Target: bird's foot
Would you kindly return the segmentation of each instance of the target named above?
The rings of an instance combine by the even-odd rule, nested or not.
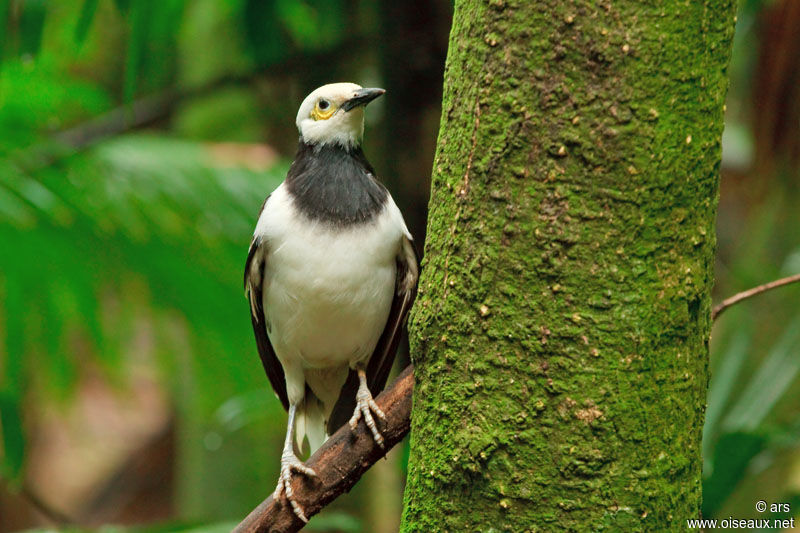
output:
[[[314,470],[304,465],[293,453],[282,455],[281,462],[281,469],[278,484],[273,494],[274,499],[280,499],[281,493],[285,493],[287,500],[291,506],[294,514],[304,522],[307,523],[308,519],[300,505],[295,501],[291,484],[291,476],[293,471],[298,472],[311,477],[317,477]]]
[[[374,412],[377,417],[384,421],[386,420],[386,416],[376,403],[364,380],[359,387],[356,397],[357,404],[354,413],[349,422],[352,432],[356,429],[358,422],[363,416],[365,423],[370,430],[376,443],[382,448],[384,448],[384,439],[378,429],[372,414]]]

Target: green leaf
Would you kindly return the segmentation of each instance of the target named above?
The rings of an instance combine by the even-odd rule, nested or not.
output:
[[[254,351],[240,279],[246,248],[252,233],[252,225],[263,198],[282,181],[287,165],[257,171],[225,162],[207,144],[146,135],[128,135],[105,141],[79,154],[59,160],[59,165],[0,174],[0,187],[25,206],[32,221],[23,225],[12,219],[0,219],[0,243],[14,254],[0,254],[0,337],[5,337],[6,353],[14,357],[0,358],[0,376],[13,386],[36,385],[36,393],[73,393],[86,363],[106,374],[118,371],[120,385],[130,373],[124,370],[145,322],[153,331],[153,354],[159,367],[172,369],[163,375],[175,393],[182,420],[190,420],[192,434],[208,431],[207,422],[221,403],[238,393],[259,388],[264,401],[271,402],[265,412],[276,415],[282,408],[268,391]],[[260,443],[281,421],[276,416],[223,435],[232,443],[247,442],[257,433]],[[254,480],[265,476],[263,470],[244,467],[254,459],[244,452],[234,463]],[[235,412],[226,422],[232,425],[247,423],[247,416],[256,416],[257,397],[251,410]],[[248,353],[244,364],[231,365],[225,354]],[[226,495],[227,501],[214,501],[214,512],[222,512],[235,497]],[[86,341],[104,337],[116,353]],[[79,353],[69,339],[80,339]]]
[[[739,328],[721,357],[718,367],[711,377],[707,403],[706,419],[704,427],[703,442],[704,456],[707,460],[711,460],[711,449],[718,433],[719,422],[725,413],[729,401],[749,352],[751,341],[751,332]]]
[[[118,10],[123,14],[127,14],[130,8],[131,2],[131,0],[113,0],[116,5]]]
[[[26,0],[23,4],[19,23],[20,33],[20,42],[19,51],[20,55],[28,55],[35,56],[40,49],[42,33],[47,10],[47,4],[46,0]]]
[[[704,517],[714,517],[722,505],[732,493],[742,478],[747,467],[752,459],[766,447],[766,440],[765,436],[749,433],[736,433],[723,434],[715,448],[714,463],[711,476],[703,482],[703,496],[702,509]]]
[[[774,346],[753,377],[748,383],[722,423],[722,427],[726,432],[745,431],[754,431],[760,426],[773,407],[784,394],[800,372],[800,358],[797,353],[800,349],[800,319],[794,319]]]
[[[278,16],[294,42],[298,47],[303,48],[307,47],[312,48],[319,42],[319,34],[317,31],[320,25],[317,19],[317,12],[310,6],[301,0],[278,0],[276,3],[276,9]]]
[[[24,276],[9,264],[4,264],[3,269],[3,275],[4,291],[2,303],[3,307],[2,311],[5,321],[5,358],[0,358],[0,376],[3,380],[0,385],[0,389],[15,396],[21,395],[25,357],[24,318],[24,311],[27,307],[27,303],[22,285]],[[17,250],[11,234],[4,235],[4,237],[10,237],[3,240],[12,249]]]
[[[84,43],[98,6],[98,0],[84,0],[79,17],[74,36],[75,43],[79,46]]]
[[[124,102],[132,102],[138,86],[138,78],[147,50],[150,26],[154,9],[154,0],[137,0],[130,8],[130,34],[125,65],[125,72],[123,86]]]
[[[2,63],[4,56],[4,52],[6,47],[8,22],[9,8],[10,0],[0,0],[0,63]]]
[[[2,432],[3,454],[1,463],[3,476],[13,483],[17,483],[21,480],[25,451],[25,440],[19,398],[8,391],[0,391],[0,432]]]

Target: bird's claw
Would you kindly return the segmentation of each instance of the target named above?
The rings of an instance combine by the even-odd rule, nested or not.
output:
[[[299,504],[295,501],[291,484],[291,477],[292,471],[298,472],[310,477],[317,477],[316,472],[302,463],[297,457],[293,455],[288,456],[284,456],[281,461],[281,470],[277,486],[273,494],[274,499],[280,499],[281,493],[285,493],[287,501],[289,502],[295,515],[305,523],[309,521]]]
[[[356,397],[357,404],[354,413],[349,422],[352,431],[355,431],[359,420],[363,417],[366,425],[370,430],[376,443],[382,448],[384,448],[384,439],[378,429],[372,414],[374,412],[377,417],[384,421],[386,420],[386,416],[374,400],[369,390],[365,387],[360,387]]]

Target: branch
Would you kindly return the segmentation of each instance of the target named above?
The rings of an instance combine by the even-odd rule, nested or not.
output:
[[[772,289],[800,281],[800,273],[767,283],[736,294],[724,300],[712,309],[712,321],[717,319],[722,312],[728,308],[742,301]]]
[[[349,51],[356,50],[365,42],[362,36],[355,36],[340,43],[330,49],[313,54],[294,53],[279,63],[266,66],[256,71],[237,74],[229,74],[202,85],[182,89],[169,88],[160,93],[146,96],[92,118],[73,127],[54,134],[44,141],[16,152],[14,160],[29,172],[51,165],[71,154],[82,151],[106,139],[154,124],[171,116],[179,104],[192,99],[202,97],[231,86],[247,86],[265,80],[282,79],[289,75],[309,69],[308,64],[327,64],[337,61]]]
[[[413,368],[410,364],[394,382],[391,386],[377,397],[376,401],[388,418],[381,426],[381,431],[385,439],[386,449],[381,449],[374,443],[372,435],[362,422],[354,433],[347,424],[341,428],[315,453],[304,463],[317,473],[317,478],[307,478],[301,475],[292,476],[292,488],[295,496],[307,516],[316,514],[339,495],[351,489],[369,467],[381,458],[409,432],[413,385]],[[283,498],[276,502],[271,495],[258,506],[234,529],[234,533],[283,533],[299,531],[305,524],[294,514]]]
[[[340,42],[332,48],[311,54],[298,52],[288,56],[278,63],[266,66],[256,71],[237,74],[229,74],[203,85],[182,89],[170,88],[159,94],[144,97],[70,129],[54,135],[54,141],[76,150],[81,150],[102,140],[128,131],[146,126],[170,116],[179,103],[192,99],[208,95],[226,87],[251,85],[255,82],[272,79],[283,79],[288,75],[307,70],[311,64],[327,64],[340,59],[343,54],[358,48],[364,41],[359,35]]]
[[[294,476],[292,484],[293,492],[308,516],[314,515],[341,494],[350,490],[366,471],[409,432],[413,385],[413,366],[409,365],[388,389],[377,397],[376,401],[387,416],[382,431],[388,448],[382,450],[376,446],[370,433],[362,423],[354,434],[347,425],[339,429],[305,464],[317,471],[318,478],[310,479],[300,476]],[[298,531],[305,525],[282,500],[274,501],[271,494],[237,526],[233,533],[288,533]],[[741,301],[775,288],[800,281],[800,274],[796,274],[739,293],[723,301],[712,310],[712,320],[716,319],[725,309]]]

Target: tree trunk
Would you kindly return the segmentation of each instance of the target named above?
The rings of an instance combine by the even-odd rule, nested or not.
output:
[[[411,350],[416,363],[410,462],[402,531],[595,531],[684,530],[686,519],[698,517],[701,498],[701,439],[708,375],[707,362],[720,144],[735,5],[733,0],[591,1],[459,0],[456,4],[447,63],[441,129],[434,166],[424,270],[411,322]]]

